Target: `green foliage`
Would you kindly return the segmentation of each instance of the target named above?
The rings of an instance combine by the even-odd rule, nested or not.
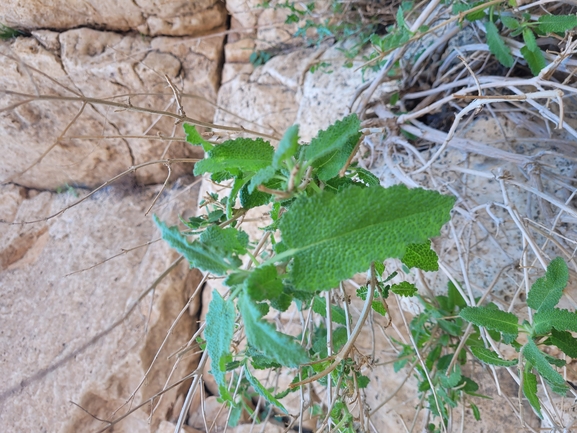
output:
[[[206,318],[206,326],[205,330],[206,348],[211,359],[211,372],[219,388],[221,398],[227,400],[231,400],[226,381],[225,375],[227,362],[232,359],[232,355],[230,351],[230,347],[234,332],[235,316],[236,316],[234,304],[230,302],[225,301],[215,289],[213,295]]]
[[[0,24],[0,40],[7,40],[15,38],[24,34],[22,31],[12,28],[3,24]]]
[[[184,229],[155,220],[164,240],[187,260],[191,266],[224,278],[223,283],[232,290],[226,302],[216,291],[206,319],[206,348],[212,361],[212,370],[222,399],[230,405],[232,424],[239,420],[241,411],[252,411],[247,402],[252,392],[262,396],[267,403],[284,411],[279,395],[275,396],[254,377],[248,368],[301,368],[301,378],[320,373],[329,368],[326,321],[314,326],[309,340],[299,338],[279,332],[265,317],[273,309],[284,312],[295,302],[298,309],[311,309],[311,313],[327,318],[327,301],[318,292],[336,287],[341,282],[373,267],[376,274],[369,284],[374,284],[372,308],[377,314],[388,315],[387,297],[392,293],[402,296],[416,296],[417,288],[410,283],[387,284],[399,272],[392,272],[385,278],[384,259],[403,257],[411,266],[426,270],[435,269],[437,257],[430,247],[429,237],[438,235],[443,224],[448,221],[455,199],[435,192],[398,186],[383,188],[376,177],[369,172],[348,162],[360,138],[360,122],[356,115],[351,115],[321,131],[308,145],[299,145],[298,126],[289,127],[276,149],[264,140],[240,138],[215,145],[206,142],[193,126],[184,126],[190,144],[203,146],[207,156],[195,166],[194,174],[209,174],[215,181],[231,183],[226,196],[210,194],[205,197],[206,214],[181,221]],[[272,225],[265,228],[274,240],[274,248],[261,250],[250,243],[247,234],[236,227],[237,220],[255,205],[271,204]],[[353,358],[345,358],[320,380],[320,384],[340,383],[345,396],[368,385],[368,378],[360,374]],[[329,309],[332,323],[331,336],[333,350],[337,351],[348,342],[347,316],[342,306],[330,304]],[[238,317],[248,344],[245,352],[231,353],[230,347]],[[440,376],[436,379],[442,389],[463,386],[460,370],[454,370],[445,379]],[[333,422],[352,429],[350,414],[341,408],[335,411]],[[450,320],[434,317],[443,326],[455,334],[464,322],[460,319]],[[234,395],[230,395],[226,373],[238,384]],[[366,299],[369,288],[365,287],[358,291],[359,298]],[[299,341],[312,341],[307,351]],[[242,266],[242,259],[250,261],[252,267]],[[243,367],[244,375],[235,372]],[[313,365],[302,366],[313,359]]]
[[[402,256],[402,261],[408,268],[418,268],[427,271],[438,271],[438,257],[435,251],[431,249],[431,241],[427,240],[426,242],[419,244],[409,244],[403,257]]]
[[[567,355],[572,357],[577,355],[577,339],[568,331],[577,332],[577,313],[555,308],[568,281],[568,269],[563,259],[558,257],[552,261],[547,268],[545,276],[538,279],[532,286],[527,298],[527,305],[535,311],[532,324],[526,322],[519,326],[518,319],[514,314],[501,311],[493,305],[482,307],[465,307],[460,313],[461,317],[479,327],[502,333],[504,342],[520,350],[522,356],[521,360],[503,360],[497,353],[480,346],[470,346],[472,352],[479,360],[492,365],[510,367],[518,363],[523,380],[523,392],[536,412],[541,417],[541,406],[537,394],[537,379],[534,370],[544,379],[554,392],[565,395],[569,388],[561,375],[553,368],[565,366],[564,360],[551,357],[540,349],[538,345],[555,345]],[[516,340],[519,330],[527,335],[528,341],[523,344]]]
[[[507,67],[513,67],[514,59],[511,53],[510,48],[506,45],[504,41],[500,35],[498,30],[495,24],[488,20],[485,24],[486,33],[487,37],[487,43],[492,54],[498,59],[500,63]]]
[[[255,304],[245,295],[239,297],[238,306],[243,318],[247,340],[250,345],[261,352],[266,356],[278,363],[285,366],[295,368],[307,362],[308,358],[304,349],[289,336],[276,331],[272,325],[261,318],[263,316]]]
[[[533,285],[527,297],[527,305],[534,310],[538,311],[542,311],[553,308],[559,302],[563,290],[567,284],[569,275],[567,267],[562,258],[558,257],[550,263],[545,276],[538,279]]]
[[[409,189],[404,186],[395,186],[387,189],[379,187],[362,188],[347,188],[337,195],[324,192],[314,196],[299,198],[291,207],[290,213],[283,217],[280,227],[288,252],[294,259],[290,268],[290,278],[295,286],[304,290],[325,290],[335,286],[341,281],[367,269],[372,261],[382,261],[387,258],[403,256],[408,244],[424,242],[428,237],[438,235],[440,227],[449,220],[449,213],[455,198],[420,189]]]

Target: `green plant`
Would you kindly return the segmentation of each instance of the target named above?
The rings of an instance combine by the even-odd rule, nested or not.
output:
[[[568,356],[573,358],[577,357],[577,340],[570,332],[577,332],[577,313],[557,308],[556,307],[568,282],[568,268],[562,258],[558,257],[550,263],[545,276],[538,279],[532,286],[527,298],[527,304],[531,311],[532,321],[525,320],[519,325],[519,319],[515,314],[502,311],[494,304],[483,306],[462,308],[460,317],[475,325],[477,331],[483,330],[486,341],[496,348],[499,342],[513,347],[520,355],[516,359],[508,360],[503,358],[495,351],[485,347],[480,339],[476,339],[470,346],[472,354],[486,364],[508,367],[518,365],[524,394],[537,414],[542,418],[541,405],[537,396],[537,377],[535,373],[539,374],[555,393],[565,395],[570,387],[554,367],[561,367],[565,365],[565,360],[555,358],[544,352],[540,347],[547,346],[555,346]],[[526,336],[526,343],[519,335]]]
[[[22,31],[12,28],[3,24],[0,24],[0,39],[2,40],[6,40],[14,38],[20,36],[24,34]]]
[[[545,36],[551,34],[558,34],[563,37],[565,32],[577,27],[577,15],[541,15],[535,21],[529,13],[520,13],[514,10],[517,6],[516,0],[509,0],[507,7],[503,7],[503,3],[487,2],[488,13],[483,9],[467,14],[471,8],[481,6],[483,2],[458,1],[453,4],[453,14],[462,13],[467,21],[473,22],[479,20],[483,20],[489,49],[501,64],[509,68],[514,65],[514,58],[509,47],[505,42],[497,26],[499,20],[503,26],[501,32],[510,31],[509,37],[517,37],[522,35],[524,46],[519,50],[534,75],[537,76],[546,65],[546,61],[542,51],[538,46],[536,37]]]
[[[403,296],[414,296],[416,287],[408,282],[386,285],[394,275],[384,278],[383,260],[393,257],[402,258],[406,266],[432,270],[436,265],[436,254],[431,250],[429,238],[438,235],[442,225],[447,222],[455,198],[430,191],[399,186],[383,189],[372,173],[348,163],[361,138],[360,123],[356,115],[351,115],[322,131],[307,146],[299,143],[298,126],[289,127],[276,149],[262,139],[239,138],[215,145],[204,140],[192,126],[186,124],[187,141],[193,145],[201,145],[207,153],[206,158],[195,165],[195,175],[210,173],[214,182],[231,181],[229,193],[221,197],[213,193],[206,198],[207,214],[184,221],[185,230],[168,226],[155,218],[164,239],[187,259],[190,265],[224,278],[224,284],[231,289],[224,298],[215,290],[206,319],[206,349],[212,362],[211,370],[218,386],[221,400],[230,405],[234,414],[240,414],[251,388],[271,406],[283,412],[282,397],[309,382],[316,381],[342,390],[342,397],[336,401],[329,414],[340,431],[353,431],[353,420],[344,401],[350,390],[366,387],[369,379],[361,375],[351,352],[371,308],[380,314],[388,314],[386,300],[391,292]],[[366,304],[354,329],[348,333],[351,318],[337,305],[331,305],[331,320],[337,326],[331,331],[334,353],[327,353],[328,329],[323,325],[303,330],[300,336],[284,334],[263,318],[272,309],[282,312],[294,305],[300,311],[310,309],[326,317],[326,302],[321,295],[355,274],[370,269],[372,278],[357,294]],[[239,219],[252,208],[271,203],[271,224],[264,229],[263,239],[255,246],[238,226]],[[299,368],[292,385],[282,393],[274,395],[257,380],[251,370],[281,368]],[[231,352],[231,342],[238,331],[246,335],[247,348],[237,353]],[[227,375],[230,370],[236,370],[236,392],[231,392],[231,381]],[[262,248],[268,238],[272,248]]]

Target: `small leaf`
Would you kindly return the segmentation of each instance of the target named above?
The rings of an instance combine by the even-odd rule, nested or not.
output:
[[[513,66],[514,60],[509,47],[505,43],[501,37],[497,28],[493,22],[489,21],[484,23],[487,35],[487,42],[490,52],[495,55],[495,56],[500,63],[509,68]]]
[[[540,311],[535,314],[533,326],[534,330],[537,335],[543,335],[549,332],[553,327],[558,331],[570,331],[577,332],[577,313],[555,308],[550,310]]]
[[[267,204],[271,201],[272,195],[258,190],[252,191],[254,192],[249,192],[248,183],[242,187],[239,193],[239,198],[241,206],[246,209],[249,209]]]
[[[509,29],[514,30],[520,27],[520,24],[518,20],[510,16],[505,15],[501,15],[500,18],[503,24]]]
[[[214,248],[220,249],[224,251],[245,255],[249,240],[247,233],[232,227],[224,228],[214,225],[209,227],[204,231],[202,233],[199,238],[200,242],[207,244]]]
[[[530,28],[524,28],[523,31],[523,38],[526,46],[530,51],[534,51],[539,50],[534,33],[533,32]]]
[[[530,308],[537,311],[543,311],[547,309],[552,309],[559,301],[562,295],[562,291],[566,286],[568,281],[569,275],[567,266],[561,257],[558,257],[549,263],[545,276],[540,278],[532,285],[527,298],[527,303]]]
[[[227,387],[224,362],[231,357],[230,346],[233,336],[235,319],[236,315],[234,305],[230,302],[226,302],[215,289],[212,298],[206,318],[206,324],[204,333],[206,341],[206,349],[211,360],[211,372],[218,386],[221,397],[227,399],[225,396],[230,396]]]
[[[539,400],[537,396],[537,380],[536,375],[524,368],[523,373],[523,392],[526,397],[531,405],[535,410],[540,418],[542,418],[541,410],[541,406]]]
[[[411,283],[404,281],[397,284],[392,285],[390,290],[394,293],[400,296],[406,297],[410,297],[415,296],[415,295],[418,291],[415,285]]]
[[[568,30],[572,30],[573,28],[577,27],[577,15],[541,15],[538,20],[538,28],[541,33],[562,33]]]
[[[549,345],[554,345],[562,351],[568,356],[572,358],[577,359],[577,339],[573,337],[571,333],[566,331],[558,331],[552,328],[551,332],[551,336],[543,343]]]
[[[431,249],[431,241],[427,240],[426,242],[419,244],[412,244],[408,245],[405,254],[401,260],[408,268],[418,268],[424,271],[438,271],[438,257],[435,251]]]
[[[331,304],[331,321],[338,324],[346,325],[346,314],[342,308]],[[312,309],[316,313],[320,315],[325,318],[327,317],[326,310],[326,300],[316,296],[313,301]]]
[[[280,409],[283,413],[288,414],[288,413],[284,406],[263,386],[250,372],[245,365],[244,374],[248,381],[258,394],[262,396],[267,402],[275,406]]]
[[[351,114],[343,119],[334,123],[325,130],[320,131],[316,137],[312,140],[305,153],[307,161],[314,167],[317,168],[317,175],[321,181],[326,181],[336,176],[348,159],[362,133],[359,132],[360,126],[360,122],[356,114]]]
[[[264,184],[270,180],[274,177],[276,173],[276,169],[271,166],[266,167],[260,170],[252,177],[248,186],[248,192],[251,193],[260,185]]]
[[[514,314],[502,311],[491,307],[486,306],[484,307],[466,307],[460,312],[460,316],[464,319],[474,324],[491,330],[495,330],[505,334],[516,336],[518,335],[518,319]]]
[[[225,250],[219,247],[197,241],[190,243],[184,235],[179,230],[176,226],[168,227],[154,215],[154,220],[161,232],[162,238],[174,249],[184,256],[192,267],[198,268],[204,271],[210,272],[216,275],[224,275],[228,270],[238,268],[242,263],[240,259],[234,254],[232,250]],[[218,230],[216,226],[211,226]]]
[[[355,167],[356,175],[363,183],[364,183],[368,186],[379,186],[380,182],[379,178],[369,171],[361,167],[357,167],[356,169]]]
[[[283,285],[281,280],[274,265],[269,265],[256,268],[245,281],[246,292],[253,300],[258,301],[268,300],[279,297],[283,290]]]
[[[473,413],[473,415],[476,421],[480,421],[481,419],[479,408],[473,403],[470,403],[470,408],[472,409]]]
[[[404,186],[398,185],[386,189],[381,187],[359,188],[348,188],[338,193],[325,192],[309,197],[299,197],[283,217],[280,223],[283,241],[289,249],[283,253],[294,257],[288,272],[293,283],[298,289],[312,291],[330,289],[341,281],[369,268],[371,262],[404,255],[407,244],[424,242],[428,238],[438,235],[441,227],[449,218],[449,213],[455,198],[416,188],[410,190]]]
[[[449,304],[450,311],[454,311],[454,307],[464,308],[467,304],[465,300],[461,294],[452,281],[449,281],[448,286],[448,295],[447,293]]]
[[[198,132],[194,126],[187,123],[183,124],[183,128],[186,134],[186,141],[190,144],[194,146],[201,145],[204,151],[207,152],[211,150],[214,146],[203,138]]]
[[[470,349],[474,356],[483,362],[491,365],[508,367],[513,366],[518,364],[518,360],[505,360],[499,357],[497,353],[489,349],[479,346],[471,346]]]
[[[546,61],[544,56],[540,49],[538,49],[535,51],[530,51],[529,48],[524,46],[520,50],[523,57],[526,61],[531,71],[534,76],[538,76],[540,72],[546,65]]]
[[[245,331],[248,343],[268,357],[282,365],[289,367],[295,368],[309,361],[308,357],[304,349],[296,343],[293,337],[276,331],[273,325],[261,319],[262,316],[257,306],[244,294],[239,297],[238,304],[241,313],[245,327]]]
[[[529,340],[522,349],[522,352],[527,361],[531,363],[537,371],[551,386],[554,392],[564,395],[567,391],[568,387],[563,378],[550,364],[545,357],[532,340]]]
[[[298,150],[299,129],[299,125],[293,125],[287,129],[280,142],[277,149],[274,154],[272,162],[272,166],[276,169],[280,168],[282,163],[296,154]]]
[[[194,171],[194,175],[201,175],[205,173],[215,173],[226,171],[237,177],[241,172],[256,172],[271,165],[274,149],[268,142],[261,139],[238,138],[226,141],[216,146],[207,153],[207,157],[195,164]]]

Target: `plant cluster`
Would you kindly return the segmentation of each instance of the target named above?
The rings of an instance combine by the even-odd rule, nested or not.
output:
[[[280,397],[306,383],[317,381],[343,389],[343,400],[332,408],[333,423],[352,429],[352,417],[348,415],[344,399],[349,390],[367,387],[368,379],[360,373],[351,354],[355,341],[371,309],[384,316],[388,309],[386,301],[390,293],[412,297],[416,292],[415,286],[407,282],[390,284],[382,264],[386,258],[401,257],[407,267],[432,268],[437,255],[431,250],[429,238],[438,235],[442,225],[447,222],[455,198],[432,191],[396,186],[384,189],[371,173],[349,162],[361,138],[359,119],[353,114],[322,131],[307,145],[299,144],[298,126],[289,127],[276,149],[262,139],[239,138],[216,145],[206,142],[191,125],[185,125],[188,143],[203,146],[207,157],[195,165],[195,175],[210,173],[213,182],[229,181],[231,185],[227,195],[210,194],[206,199],[207,214],[182,221],[186,230],[168,226],[156,219],[163,238],[187,259],[191,266],[224,278],[224,284],[231,289],[224,297],[215,290],[207,314],[205,332],[206,348],[211,360],[211,371],[219,387],[220,398],[234,409],[233,423],[243,409],[250,411],[249,406],[238,390],[251,388],[271,405],[284,412]],[[336,326],[303,329],[301,335],[289,335],[280,332],[264,318],[272,309],[282,312],[292,307],[302,311],[309,309],[326,317],[328,312],[322,292],[338,287],[339,283],[369,269],[373,278],[356,294],[366,302],[362,316],[351,331],[352,318],[338,305],[330,306],[330,319]],[[253,244],[239,226],[239,220],[252,208],[270,203],[271,224],[263,230],[263,240],[270,239],[271,248],[263,248],[264,241]],[[275,396],[257,380],[251,370],[282,367],[300,368],[291,387]],[[236,354],[230,350],[234,334],[241,331],[246,337],[246,348]],[[239,388],[233,393],[227,371],[240,369]],[[328,334],[335,353],[326,353]]]
[[[383,189],[373,174],[349,162],[362,136],[357,115],[350,115],[317,135],[308,145],[299,143],[298,126],[289,127],[276,149],[262,139],[239,138],[215,145],[204,140],[192,125],[184,125],[188,143],[202,146],[207,157],[195,165],[195,175],[209,174],[214,183],[230,182],[227,195],[212,193],[205,198],[206,214],[181,221],[185,228],[171,227],[156,219],[163,238],[193,266],[220,278],[229,289],[224,295],[214,290],[206,319],[204,347],[211,359],[211,372],[217,382],[221,401],[230,406],[229,424],[236,424],[244,410],[256,421],[287,413],[281,399],[312,381],[339,391],[330,408],[323,408],[336,431],[353,432],[357,419],[349,410],[347,400],[369,385],[353,345],[370,314],[391,315],[387,301],[391,295],[419,297],[424,309],[410,323],[411,344],[396,343],[402,348],[394,370],[409,366],[415,373],[424,404],[442,424],[429,424],[430,431],[441,431],[449,422],[451,410],[460,402],[470,407],[478,420],[481,414],[471,397],[481,397],[478,384],[464,374],[468,353],[489,365],[511,367],[517,365],[522,374],[522,391],[540,417],[542,408],[537,397],[537,372],[556,393],[565,394],[569,388],[556,369],[565,362],[546,354],[541,347],[554,345],[570,356],[576,356],[577,341],[570,332],[577,332],[577,314],[555,308],[568,281],[568,269],[560,257],[550,263],[546,276],[535,282],[526,301],[534,313],[532,320],[519,324],[518,317],[491,304],[477,307],[478,299],[468,299],[459,287],[450,282],[447,294],[428,299],[419,295],[415,286],[407,281],[391,282],[401,271],[388,272],[382,262],[389,258],[401,258],[403,272],[408,274],[412,268],[436,272],[439,260],[428,238],[438,235],[454,204],[454,198],[423,189],[398,186]],[[368,270],[367,284],[358,289],[356,295],[365,305],[355,326],[349,312],[323,295],[354,275]],[[265,317],[274,311],[285,312],[290,308],[313,312],[324,319],[310,327],[303,327],[297,336],[280,332]],[[269,205],[271,224],[263,229],[263,238],[255,244],[241,228],[241,220],[251,208]],[[276,392],[260,383],[256,370],[294,368],[294,380],[287,389]],[[514,360],[505,359],[497,352],[502,345],[509,345],[520,354]],[[264,410],[256,412],[251,398],[259,396],[266,402]],[[320,413],[323,409],[317,405],[310,409]],[[245,343],[240,350],[237,344],[244,339]]]

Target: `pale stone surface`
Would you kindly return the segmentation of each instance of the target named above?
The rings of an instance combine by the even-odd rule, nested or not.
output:
[[[3,380],[0,390],[0,431],[54,431],[65,432],[94,431],[103,425],[69,402],[73,401],[100,418],[114,419],[113,411],[119,408],[136,389],[177,316],[200,281],[200,274],[190,270],[184,261],[156,287],[150,316],[151,295],[147,295],[127,319],[114,326],[141,294],[179,256],[163,242],[155,242],[110,260],[94,268],[68,276],[72,272],[91,267],[116,254],[158,238],[158,231],[144,212],[160,187],[149,187],[142,189],[109,188],[56,218],[31,225],[0,225],[0,274],[2,326],[0,332],[0,370]],[[41,193],[9,185],[0,189],[1,219],[19,221],[45,217],[76,200],[72,194]],[[176,359],[167,357],[183,347],[198,327],[191,314],[196,315],[200,305],[197,297],[174,328],[132,406],[161,390],[168,378]],[[186,383],[165,394],[157,408],[151,424],[147,422],[149,407],[139,410],[115,427],[115,431],[138,432],[155,431],[161,419],[172,419],[172,406],[177,394],[186,392]],[[195,195],[179,186],[165,193],[154,212],[171,223]],[[169,381],[173,383],[193,370],[197,362],[197,356],[186,355],[181,358]]]
[[[225,52],[225,59],[226,63],[249,63],[251,54],[253,53],[255,46],[255,40],[248,38],[244,38],[246,39],[241,39],[233,43],[226,44],[224,48]]]
[[[84,26],[116,31],[124,31],[137,30],[146,35],[172,35],[176,36],[195,35],[209,31],[225,24],[226,14],[222,3],[217,0],[171,0],[160,2],[156,0],[111,0],[97,1],[65,0],[31,1],[5,0],[0,5],[0,21],[10,26],[18,28],[63,30]]]
[[[222,85],[218,95],[218,105],[225,109],[219,109],[215,115],[215,123],[229,123],[271,134],[282,135],[287,128],[293,124],[298,110],[299,98],[298,92],[299,84],[303,80],[310,60],[317,54],[311,49],[305,49],[286,55],[275,57],[261,67],[255,69],[253,73],[249,75],[245,73],[236,76]]]
[[[172,38],[160,37],[149,39],[138,36],[96,31],[84,28],[65,32],[57,35],[53,32],[37,34],[37,38],[18,38],[11,42],[1,42],[1,49],[11,56],[3,65],[0,88],[33,95],[37,92],[48,97],[61,96],[77,98],[109,98],[107,101],[175,113],[177,109],[165,77],[166,75],[182,93],[182,106],[187,116],[204,122],[212,120],[219,81],[222,50],[222,36],[201,38]],[[64,185],[96,187],[133,165],[159,159],[167,149],[166,157],[200,157],[202,153],[182,142],[119,137],[148,135],[183,136],[181,125],[174,125],[174,120],[154,114],[144,114],[96,103],[83,107],[81,100],[68,101],[44,100],[20,105],[6,112],[0,120],[0,148],[6,157],[0,163],[0,179],[12,181],[24,186],[45,189],[55,189]],[[136,180],[143,185],[164,182],[168,170],[158,163],[136,172]],[[190,171],[190,165],[174,164],[172,168],[174,177]],[[24,98],[8,94],[1,107],[21,102]],[[98,138],[104,136],[116,138]]]

